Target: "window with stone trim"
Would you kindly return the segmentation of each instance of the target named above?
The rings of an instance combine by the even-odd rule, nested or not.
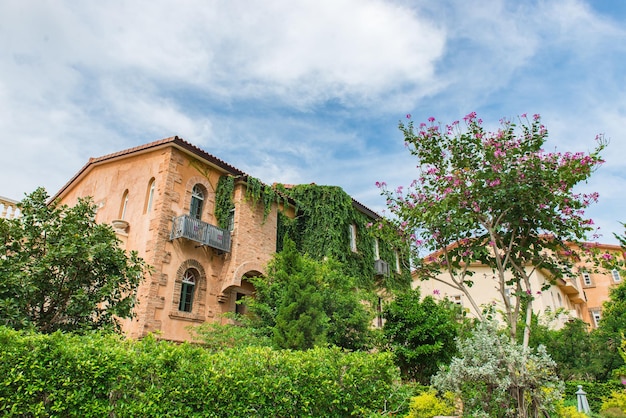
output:
[[[195,290],[198,274],[197,270],[191,268],[186,270],[183,276],[180,294],[179,306],[179,310],[185,312],[192,312],[193,302]]]
[[[208,284],[205,270],[201,263],[193,259],[189,259],[181,263],[176,273],[173,290],[171,294],[171,305],[169,317],[176,319],[197,322],[203,322],[206,320],[207,300],[206,302]]]

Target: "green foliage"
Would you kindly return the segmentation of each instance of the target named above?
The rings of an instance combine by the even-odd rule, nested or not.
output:
[[[601,411],[603,413],[608,410],[612,413],[611,417],[612,416],[626,417],[626,392],[622,390],[618,392],[612,392],[610,396],[603,401]],[[617,414],[618,410],[622,414]]]
[[[625,367],[625,360],[620,354],[620,347],[626,328],[626,281],[611,289],[609,295],[609,300],[603,304],[602,317],[597,329],[594,332],[594,336],[598,341],[598,346],[602,348],[601,355],[602,367],[606,372],[605,380],[611,377],[610,372],[617,369]]]
[[[437,395],[436,391],[430,390],[417,396],[411,398],[409,409],[409,413],[405,418],[431,418],[435,416],[448,415],[452,415],[455,413],[454,400],[454,396],[449,393],[442,398]]]
[[[57,332],[47,335],[22,332],[0,327],[0,415],[10,417],[144,417],[173,416],[177,417],[312,416],[328,417],[369,416],[387,411],[393,397],[397,396],[397,371],[389,354],[347,353],[337,349],[318,348],[302,352],[276,351],[266,347],[251,347],[228,349],[213,353],[200,346],[159,341],[150,336],[138,341],[125,340],[113,335],[90,334],[79,336]]]
[[[565,388],[564,393],[565,399],[573,401],[577,399],[576,394],[578,390],[578,386],[581,386],[585,392],[591,411],[600,411],[603,400],[611,395],[611,393],[622,389],[622,385],[618,381],[600,382],[595,382],[579,380],[565,381]]]
[[[53,202],[47,205],[48,196],[43,188],[39,188],[19,203],[22,216],[16,219],[0,219],[0,286],[0,323],[19,329],[32,327],[42,332],[52,332],[59,330],[80,332],[91,329],[118,328],[117,318],[131,318],[135,300],[135,290],[143,276],[145,265],[135,252],[128,253],[119,246],[120,242],[110,226],[95,223],[95,207],[89,198],[80,199],[73,208]]]
[[[386,305],[383,314],[385,321],[383,329],[384,341],[383,347],[394,354],[398,365],[404,378],[416,380],[423,384],[428,384],[432,375],[436,373],[439,367],[448,364],[455,354],[455,338],[457,334],[458,325],[455,313],[446,302],[436,302],[430,295],[421,302],[419,288],[396,295],[393,301]]]
[[[470,338],[458,341],[458,357],[454,357],[449,367],[441,370],[432,380],[434,387],[440,391],[451,391],[458,395],[463,402],[465,414],[479,413],[491,417],[534,417],[541,413],[551,413],[561,395],[563,386],[554,373],[554,363],[540,346],[534,353],[531,349],[515,344],[505,335],[498,333],[495,322],[482,321]]]
[[[347,349],[365,349],[369,347],[369,325],[371,317],[354,286],[354,279],[344,276],[336,261],[330,258],[323,261],[316,261],[298,252],[293,241],[285,238],[283,251],[276,254],[268,266],[267,276],[250,279],[256,288],[256,296],[247,301],[251,315],[251,325],[265,335],[270,336],[279,348],[306,349],[327,343]]]
[[[228,348],[255,346],[270,346],[271,342],[269,338],[259,334],[256,329],[245,325],[247,319],[234,314],[227,314],[223,315],[233,323],[224,324],[217,322],[206,322],[200,325],[187,327],[194,341],[200,342],[204,348],[210,351],[215,352]]]
[[[283,236],[287,236],[296,243],[298,250],[316,260],[322,260],[326,257],[330,257],[340,262],[344,275],[356,278],[358,287],[371,289],[378,286],[392,290],[408,288],[411,282],[410,270],[408,266],[408,248],[404,243],[394,247],[395,240],[380,240],[379,245],[380,258],[388,263],[391,271],[389,275],[382,277],[379,282],[373,281],[375,253],[374,255],[375,238],[369,231],[368,226],[373,220],[355,208],[352,198],[339,187],[310,184],[311,185],[297,185],[283,191],[296,201],[297,207],[296,218],[291,221],[284,219],[280,221],[278,239],[282,240]],[[355,225],[357,229],[357,252],[352,251],[350,247],[350,225]],[[396,265],[395,250],[399,251],[400,260],[402,264],[401,274],[392,267]]]
[[[234,207],[233,197],[234,187],[234,177],[228,175],[224,175],[219,178],[216,190],[215,205],[215,215],[218,222],[218,226],[223,229],[228,229]]]
[[[545,346],[546,350],[557,364],[556,369],[557,374],[563,381],[576,380],[583,380],[590,381],[601,380],[606,373],[602,365],[602,360],[606,355],[605,348],[599,344],[594,332],[590,332],[588,324],[578,318],[567,321],[563,327],[557,330],[551,328],[550,323],[542,323],[534,316],[533,321],[533,330],[530,341],[530,347]]]
[[[286,207],[288,203],[287,197],[280,191],[271,186],[264,184],[258,179],[247,175],[246,180],[246,191],[245,196],[251,201],[254,206],[259,202],[263,203],[264,212],[263,217],[264,221],[270,213],[273,203],[282,204]]]
[[[559,402],[556,407],[556,415],[560,418],[588,418],[587,414],[578,411],[577,406],[571,405],[566,405],[562,402]]]

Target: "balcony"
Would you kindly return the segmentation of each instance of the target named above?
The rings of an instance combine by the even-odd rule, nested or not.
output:
[[[179,238],[183,238],[197,242],[201,245],[205,245],[225,252],[230,252],[231,242],[231,238],[230,231],[223,229],[191,217],[187,215],[185,215],[174,218],[172,229],[170,236],[170,241]]]
[[[577,283],[577,279],[574,277],[569,277],[565,278],[557,279],[557,284],[559,288],[563,291],[563,293],[567,294],[570,300],[575,303],[580,303],[585,302],[585,298],[584,293],[580,292]]]

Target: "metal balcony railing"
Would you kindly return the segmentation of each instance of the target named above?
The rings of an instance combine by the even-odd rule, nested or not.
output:
[[[226,252],[230,252],[231,244],[231,236],[229,231],[207,223],[191,217],[187,215],[184,215],[174,218],[172,230],[170,236],[170,240],[181,238],[185,238],[216,249]]]

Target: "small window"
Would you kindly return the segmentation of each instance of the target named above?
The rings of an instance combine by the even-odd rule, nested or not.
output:
[[[613,278],[614,282],[619,282],[621,281],[621,277],[618,270],[617,269],[613,269],[611,273]]]
[[[196,184],[192,189],[192,193],[190,207],[190,217],[197,219],[201,219],[202,212],[204,201],[205,196],[203,190],[200,185]]]
[[[188,312],[192,312],[193,299],[196,282],[196,275],[195,270],[189,269],[185,271],[182,279],[181,294],[180,293],[179,310],[181,311]]]
[[[119,219],[124,220],[125,220],[127,207],[128,203],[128,193],[129,195],[128,189],[126,189],[123,194],[120,209],[119,215]]]
[[[585,286],[592,286],[592,281],[589,273],[585,272],[582,273],[583,281]]]
[[[379,260],[380,259],[379,246],[379,242],[378,238],[375,238],[374,241],[374,252],[375,260]]]
[[[144,213],[147,213],[151,211],[154,196],[155,188],[155,180],[156,179],[152,178],[149,183],[148,186],[146,199],[146,203],[144,211]]]
[[[599,323],[601,319],[601,314],[600,310],[592,310],[591,313],[591,315],[593,319],[595,327],[598,327]]]
[[[356,225],[351,223],[350,228],[350,248],[352,252],[357,252],[357,245],[356,241],[357,237],[357,232]]]

